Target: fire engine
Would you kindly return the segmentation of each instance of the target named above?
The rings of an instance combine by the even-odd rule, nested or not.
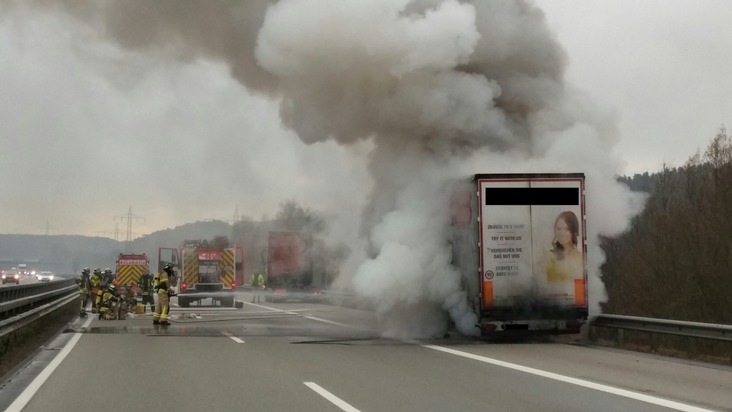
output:
[[[235,247],[217,247],[209,245],[207,241],[193,240],[187,240],[178,248],[160,248],[158,263],[160,272],[166,263],[171,263],[176,267],[179,280],[179,285],[177,298],[179,307],[189,307],[192,301],[201,306],[202,300],[210,298],[213,305],[217,302],[222,306],[233,307],[235,299],[234,292],[236,285],[236,278],[243,278],[243,253],[241,248]]]
[[[130,284],[134,287],[136,286],[138,281],[142,275],[149,272],[149,259],[146,254],[119,254],[119,255],[116,261],[116,276],[115,283],[123,286]]]

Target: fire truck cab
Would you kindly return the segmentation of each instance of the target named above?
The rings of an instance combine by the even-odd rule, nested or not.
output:
[[[178,280],[178,306],[183,307],[189,307],[191,302],[195,302],[200,306],[205,299],[211,299],[211,304],[234,308],[236,280],[244,275],[236,272],[243,269],[241,262],[243,254],[240,248],[234,247],[221,248],[209,246],[207,241],[185,241],[180,248],[159,248],[158,268],[160,272],[166,263],[172,263],[176,268],[176,273]]]

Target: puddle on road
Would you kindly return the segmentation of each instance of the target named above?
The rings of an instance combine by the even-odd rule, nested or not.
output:
[[[403,341],[389,339],[376,336],[366,336],[364,337],[342,337],[318,339],[303,337],[300,340],[289,342],[293,344],[315,344],[334,345],[357,346],[379,346],[386,345],[390,346],[401,345],[412,345],[410,343]]]

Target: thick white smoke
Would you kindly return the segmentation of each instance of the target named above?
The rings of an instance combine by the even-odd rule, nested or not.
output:
[[[392,322],[389,334],[428,336],[444,331],[444,320],[435,314],[434,306],[448,311],[458,328],[467,333],[474,331],[474,319],[460,288],[460,278],[451,267],[445,224],[447,194],[441,184],[452,177],[463,177],[478,172],[585,172],[588,177],[589,253],[590,273],[596,275],[604,258],[597,244],[598,233],[613,234],[623,229],[633,212],[630,195],[613,181],[619,166],[611,151],[615,136],[613,122],[563,83],[566,56],[548,31],[542,13],[526,3],[510,1],[479,2],[386,0],[382,1],[342,1],[324,8],[321,1],[282,1],[269,9],[257,43],[256,55],[261,66],[281,80],[283,120],[307,143],[330,138],[345,144],[361,138],[376,142],[370,165],[375,184],[363,222],[373,255],[359,266],[352,280],[356,292],[377,302],[377,310]],[[605,295],[595,276],[589,285],[596,302]]]
[[[588,177],[588,208],[591,273],[596,274],[603,258],[597,244],[597,233],[613,234],[623,229],[633,212],[631,198],[613,179],[620,166],[612,151],[615,135],[612,118],[602,115],[563,82],[567,58],[548,29],[542,12],[525,0],[472,1],[444,0],[308,0],[195,2],[182,6],[176,1],[98,3],[91,1],[72,11],[96,25],[122,45],[131,49],[160,52],[183,61],[202,57],[227,62],[234,77],[251,90],[267,94],[279,101],[281,120],[307,144],[331,140],[346,145],[367,141],[373,148],[368,159],[373,185],[361,215],[360,234],[366,245],[363,261],[351,262],[355,268],[350,283],[357,293],[373,300],[391,335],[434,336],[446,329],[446,312],[462,332],[474,333],[475,318],[469,308],[458,275],[450,265],[450,251],[446,234],[448,194],[442,185],[452,178],[466,178],[473,173],[510,172],[584,172]]]

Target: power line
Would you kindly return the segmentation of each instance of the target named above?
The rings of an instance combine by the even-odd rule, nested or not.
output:
[[[119,241],[119,226],[118,222],[115,222],[115,227],[113,231],[100,231],[94,232],[98,234],[103,234],[112,235],[115,241]]]
[[[225,222],[230,224],[234,224],[240,221],[241,217],[238,210],[238,206],[236,206],[233,217],[232,219],[222,218],[214,218],[204,219],[203,221],[207,222],[218,221]]]
[[[127,232],[126,241],[131,243],[132,239],[132,224],[133,220],[136,221],[141,221],[139,220],[145,221],[144,217],[136,215],[132,215],[131,207],[130,205],[127,216],[115,216],[114,221],[121,220],[119,221],[126,220],[127,224]]]

